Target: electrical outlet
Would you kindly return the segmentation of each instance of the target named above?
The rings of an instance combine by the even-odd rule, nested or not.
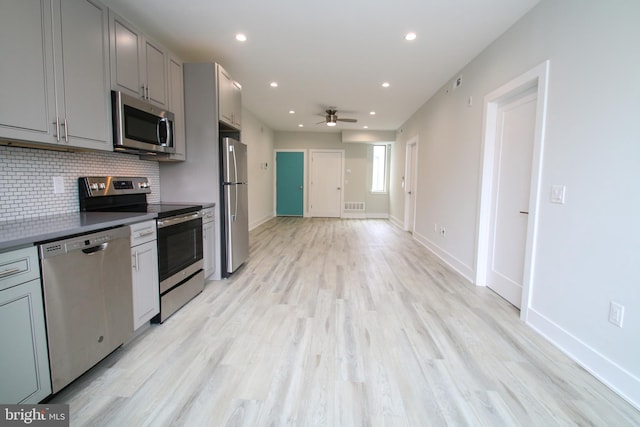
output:
[[[552,185],[551,188],[550,200],[552,203],[563,204],[565,203],[566,186],[562,185]]]
[[[618,303],[612,301],[610,304],[609,322],[621,328],[622,328],[624,315],[624,306]]]
[[[56,176],[52,178],[53,182],[54,195],[55,194],[62,194],[65,192],[64,187],[64,182],[63,177]]]

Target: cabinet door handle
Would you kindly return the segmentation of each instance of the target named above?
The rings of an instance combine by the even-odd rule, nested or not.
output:
[[[149,231],[140,232],[138,235],[138,237],[144,237],[149,235],[154,234],[154,230],[147,230]]]
[[[69,142],[68,135],[68,129],[66,117],[61,125],[62,126],[63,126],[65,131],[64,136],[65,142],[67,143]]]
[[[133,255],[133,263],[132,267],[137,271],[135,272],[139,272],[139,262],[138,255],[139,255],[138,251],[135,251]]]
[[[8,277],[19,272],[20,272],[20,268],[12,268],[0,272],[0,278],[3,278]]]
[[[58,117],[56,117],[56,121],[53,122],[53,123],[56,127],[56,133],[55,137],[57,142],[60,142],[60,122]]]

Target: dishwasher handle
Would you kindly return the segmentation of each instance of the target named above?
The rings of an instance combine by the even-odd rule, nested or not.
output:
[[[99,245],[84,249],[82,249],[82,252],[88,255],[91,255],[97,252],[99,252],[107,249],[108,245],[108,243],[106,242]]]

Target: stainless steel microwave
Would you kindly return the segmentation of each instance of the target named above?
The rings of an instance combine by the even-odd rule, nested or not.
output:
[[[174,138],[174,114],[162,108],[153,105],[143,100],[128,95],[118,91],[112,91],[112,110],[114,151],[138,154],[171,153],[175,153]]]

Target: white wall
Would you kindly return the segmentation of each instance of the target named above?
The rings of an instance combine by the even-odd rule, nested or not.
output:
[[[257,117],[244,108],[242,114],[242,141],[248,146],[248,170],[249,192],[249,228],[252,229],[267,221],[275,215],[273,182],[274,178],[273,152],[274,144],[274,132],[260,121]]]
[[[640,2],[631,0],[613,2],[574,0],[542,2],[455,76],[462,75],[463,85],[453,92],[449,83],[422,106],[400,129],[393,157],[391,214],[396,223],[404,217],[403,195],[399,180],[404,173],[404,151],[407,140],[417,135],[419,139],[417,210],[415,237],[468,277],[474,277],[474,264],[483,121],[482,97],[545,60],[550,59],[549,97],[540,200],[538,243],[533,270],[533,288],[528,323],[634,404],[640,407],[640,251],[640,189],[640,50],[637,45],[640,40]],[[607,322],[610,300],[625,305],[624,326],[619,328]],[[567,185],[566,205],[549,203],[550,186],[554,184]],[[434,223],[446,225],[447,233],[445,239],[433,232]],[[473,106],[467,106],[468,97],[473,96]]]
[[[298,149],[307,150],[307,162],[310,161],[309,150],[316,149],[336,149],[345,151],[344,174],[344,202],[365,202],[365,216],[375,218],[387,218],[389,211],[389,194],[374,194],[370,193],[371,179],[372,148],[370,144],[360,143],[342,143],[342,134],[334,132],[302,132],[276,131],[274,148],[283,150]],[[305,193],[305,216],[308,215],[307,195]],[[309,166],[305,164],[305,174],[308,179]]]

